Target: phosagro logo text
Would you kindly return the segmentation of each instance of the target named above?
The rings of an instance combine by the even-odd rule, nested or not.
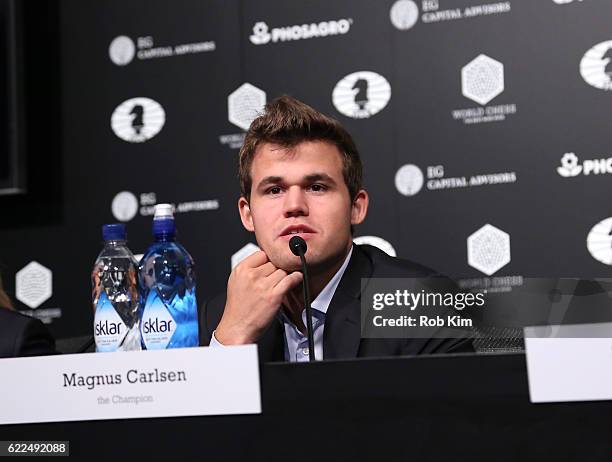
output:
[[[340,19],[338,20],[324,21],[316,23],[278,27],[270,29],[265,21],[257,22],[253,27],[253,31],[249,38],[251,42],[256,45],[264,45],[270,42],[274,43],[281,42],[345,34],[349,32],[353,19]]]
[[[557,167],[558,174],[564,177],[574,177],[581,174],[586,175],[612,174],[612,157],[606,158],[585,160],[580,164],[578,158],[575,153],[571,152],[569,153],[565,153],[561,159],[561,166]]]

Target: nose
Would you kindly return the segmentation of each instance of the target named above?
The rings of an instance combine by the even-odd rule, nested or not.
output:
[[[284,217],[303,216],[308,216],[308,206],[305,194],[301,187],[296,185],[289,188],[285,194],[284,203]]]

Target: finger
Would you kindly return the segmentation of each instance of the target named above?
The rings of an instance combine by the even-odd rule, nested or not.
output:
[[[274,273],[277,269],[272,262],[268,262],[264,264],[263,265],[253,269],[253,270],[258,276],[263,277],[267,277]]]
[[[250,255],[241,262],[241,264],[247,267],[254,268],[264,265],[269,260],[268,257],[264,251],[260,250]]]
[[[281,269],[276,269],[275,271],[268,276],[267,275],[266,281],[269,285],[271,287],[275,287],[281,280],[287,276],[287,272]]]
[[[302,282],[303,278],[302,273],[296,271],[290,274],[285,277],[275,286],[273,290],[278,294],[284,295],[290,290]]]

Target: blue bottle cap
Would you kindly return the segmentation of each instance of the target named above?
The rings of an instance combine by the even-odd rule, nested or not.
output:
[[[117,223],[113,224],[106,224],[102,226],[102,236],[105,241],[120,240],[126,240],[126,228],[125,224],[120,224]]]

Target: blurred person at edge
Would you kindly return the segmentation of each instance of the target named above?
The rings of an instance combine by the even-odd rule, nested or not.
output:
[[[309,356],[300,259],[291,252],[287,242],[296,234],[307,242],[306,258],[309,268],[315,359],[339,359],[474,351],[469,338],[419,338],[377,339],[361,338],[360,325],[361,280],[379,277],[425,278],[439,274],[422,265],[390,256],[375,247],[354,244],[352,238],[353,226],[362,223],[368,213],[369,195],[362,186],[362,165],[358,151],[350,134],[336,120],[289,96],[282,96],[266,105],[264,113],[254,120],[247,132],[239,157],[240,195],[238,209],[243,226],[255,236],[261,250],[246,258],[232,270],[227,286],[227,292],[207,302],[200,310],[200,344],[217,347],[239,344],[257,343],[261,361],[307,361]]]
[[[46,355],[55,353],[55,342],[53,338],[41,321],[22,314],[14,310],[10,299],[4,290],[0,277],[0,358],[26,356],[35,356]]]

